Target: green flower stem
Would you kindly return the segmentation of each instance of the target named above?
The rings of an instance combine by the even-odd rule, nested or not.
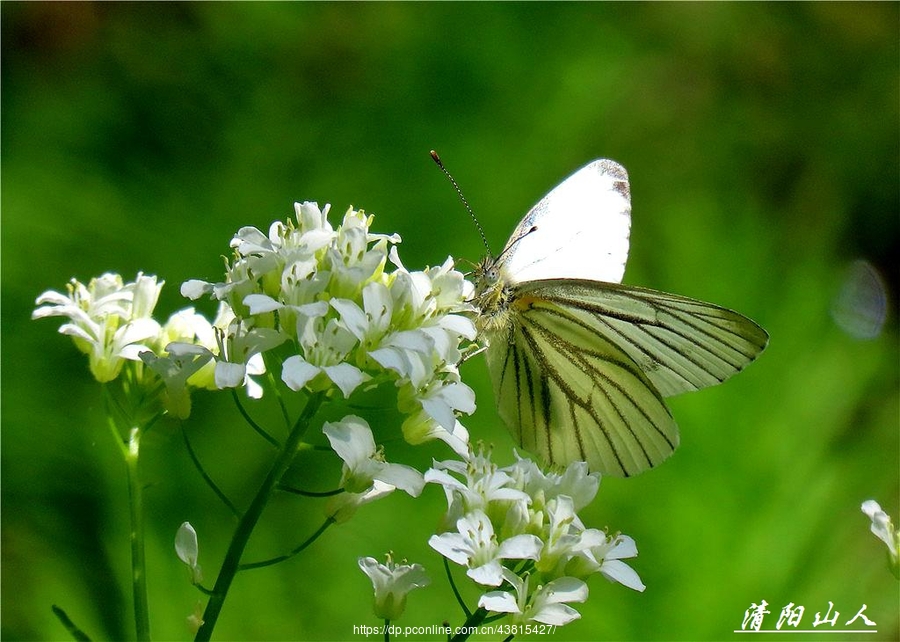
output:
[[[69,617],[64,610],[56,605],[51,606],[53,612],[76,642],[91,642],[91,638],[75,624]]]
[[[463,626],[463,631],[470,631],[483,623],[488,614],[487,610],[481,607],[480,607],[469,616]],[[451,642],[463,642],[468,639],[470,633],[459,633],[451,638]]]
[[[150,641],[149,610],[147,592],[143,516],[143,487],[139,474],[139,453],[142,428],[138,426],[132,427],[129,433],[128,441],[124,442],[113,414],[113,406],[125,415],[122,408],[107,385],[102,386],[107,418],[107,423],[114,441],[123,457],[126,465],[129,492],[130,524],[130,538],[132,557],[132,578],[136,639],[140,642]],[[156,417],[147,427],[154,422]]]
[[[235,575],[239,569],[240,559],[252,533],[273,491],[295,457],[299,444],[310,422],[318,410],[324,398],[324,393],[317,393],[310,398],[300,416],[294,424],[271,469],[262,483],[250,505],[238,524],[224,559],[211,596],[202,617],[203,622],[195,637],[195,642],[209,641]]]
[[[471,613],[468,608],[459,591],[453,578],[448,559],[446,557],[442,557],[444,568],[448,578],[449,583],[457,601],[467,618],[471,617]]]
[[[238,571],[250,570],[276,564],[287,560],[303,551],[324,533],[327,528],[336,522],[333,518],[329,517],[325,521],[321,527],[309,538],[286,554],[266,560],[238,565]]]
[[[130,432],[127,448],[123,449],[127,470],[130,504],[131,531],[130,536],[132,559],[132,576],[136,637],[139,642],[150,641],[150,630],[146,575],[142,498],[143,489],[138,470],[141,429],[135,426]]]

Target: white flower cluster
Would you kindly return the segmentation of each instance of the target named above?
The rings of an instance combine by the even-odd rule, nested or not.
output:
[[[88,355],[91,372],[98,381],[107,382],[116,379],[126,360],[139,360],[138,353],[160,333],[160,324],[151,317],[163,283],[157,283],[156,276],[145,276],[139,273],[135,281],[125,284],[120,275],[107,273],[85,285],[73,278],[67,286],[68,294],[48,290],[37,298],[36,305],[40,306],[32,314],[32,319],[54,316],[68,317],[70,321],[60,327],[59,332],[71,336],[79,350]]]
[[[195,299],[207,293],[228,304],[234,315],[221,338],[214,375],[219,388],[242,386],[256,356],[277,347],[290,346],[281,362],[281,380],[292,390],[339,392],[346,398],[361,386],[393,381],[398,386],[398,409],[407,416],[402,428],[406,439],[413,444],[440,437],[464,453],[468,437],[456,418],[458,413],[471,413],[475,407],[473,391],[460,381],[456,365],[461,360],[461,342],[475,340],[475,325],[463,313],[470,309],[465,300],[471,288],[449,258],[442,266],[416,272],[406,271],[395,252],[399,236],[369,233],[372,217],[350,207],[336,229],[328,222],[329,205],[321,210],[315,202],[296,203],[296,221],[272,223],[267,235],[253,227],[242,228],[233,239],[234,259],[227,265],[225,282],[214,283],[192,280],[182,286],[182,295]],[[385,271],[389,259],[395,270]]]
[[[164,325],[151,317],[164,282],[157,282],[157,277],[138,274],[134,282],[125,283],[120,275],[108,273],[90,281],[87,286],[73,278],[67,286],[67,294],[48,290],[37,298],[33,319],[55,316],[67,317],[69,321],[60,327],[59,332],[72,336],[77,347],[89,356],[90,369],[94,377],[103,384],[118,378],[126,362],[138,364],[165,352],[166,346],[173,342],[184,342],[211,347],[215,345],[213,326],[192,308],[187,308],[173,314]],[[199,371],[206,360],[198,359],[192,369],[178,371],[186,380],[193,375],[190,383],[195,386],[208,385]],[[138,379],[143,374],[138,366]]]
[[[501,588],[481,595],[479,606],[489,611],[512,614],[517,623],[532,621],[563,626],[581,615],[566,603],[587,600],[588,590],[583,580],[597,571],[607,578],[639,591],[645,588],[635,571],[622,561],[638,555],[634,540],[624,535],[610,535],[594,528],[586,528],[576,513],[592,501],[598,490],[599,476],[588,472],[586,464],[577,462],[569,466],[563,474],[544,474],[532,460],[522,458],[506,468],[498,468],[483,449],[469,454],[465,461],[448,461],[437,463],[425,475],[425,481],[443,485],[448,504],[448,531],[429,539],[430,546],[452,561],[467,568],[467,576],[481,586]]]

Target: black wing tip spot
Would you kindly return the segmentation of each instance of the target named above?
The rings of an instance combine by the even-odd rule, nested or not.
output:
[[[621,196],[630,201],[630,186],[627,172],[621,164],[609,159],[602,159],[596,162],[604,174],[608,175],[613,178],[613,187]]]

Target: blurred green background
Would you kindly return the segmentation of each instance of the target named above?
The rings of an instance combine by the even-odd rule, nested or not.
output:
[[[580,620],[556,632],[552,639],[718,640],[735,638],[746,607],[765,598],[773,612],[762,628],[771,628],[787,602],[806,606],[802,629],[832,601],[841,625],[865,605],[881,639],[898,640],[898,585],[859,505],[872,497],[898,520],[898,295],[898,4],[237,4],[2,3],[2,637],[11,640],[67,639],[50,606],[56,603],[97,640],[133,636],[124,469],[105,427],[98,392],[85,360],[52,321],[29,321],[37,294],[112,270],[132,279],[139,269],[167,280],[157,311],[163,317],[186,304],[177,288],[187,278],[217,279],[233,232],[291,216],[294,200],[332,202],[338,214],[351,204],[376,214],[376,231],[402,234],[401,256],[410,269],[440,263],[448,254],[476,261],[484,251],[472,222],[427,154],[435,147],[461,184],[497,252],[521,215],[561,179],[596,156],[617,159],[630,171],[634,209],[631,258],[624,282],[688,295],[737,309],[767,328],[772,342],[759,361],[724,386],[674,399],[670,404],[682,430],[682,446],[666,465],[632,480],[606,479],[583,521],[632,535],[641,553],[633,565],[649,588],[642,595],[595,577]],[[215,634],[219,640],[353,639],[352,624],[372,624],[369,582],[357,568],[356,557],[394,552],[428,567],[434,585],[412,594],[402,626],[462,621],[428,541],[445,503],[436,486],[415,502],[398,494],[368,507],[287,564],[238,575]],[[174,531],[186,519],[197,527],[208,585],[212,584],[233,524],[191,466],[174,424],[156,428],[143,447],[152,628],[155,639],[189,639],[185,620],[200,599],[173,553]],[[188,429],[211,473],[239,503],[251,497],[266,462],[266,446],[246,429],[225,396],[197,394]],[[835,323],[832,311],[857,259],[873,265],[888,292],[888,321],[878,337],[856,340]],[[281,497],[264,516],[246,556],[256,560],[289,550],[320,525],[320,505]],[[512,442],[497,421],[482,358],[462,369],[480,400],[477,414],[465,422],[474,437],[493,442],[500,462],[511,462]],[[865,287],[856,286],[855,312],[866,313]],[[419,461],[448,454],[436,447]]]

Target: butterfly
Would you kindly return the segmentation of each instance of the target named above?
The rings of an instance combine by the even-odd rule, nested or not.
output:
[[[630,191],[627,171],[615,161],[603,159],[589,163],[552,190],[523,217],[498,258],[487,257],[474,269],[474,304],[479,310],[476,324],[487,345],[486,358],[500,415],[518,444],[551,465],[563,466],[575,461],[586,461],[590,470],[617,476],[633,476],[663,462],[679,445],[679,431],[664,398],[718,384],[743,369],[763,351],[769,335],[756,323],[732,310],[678,295],[621,284],[628,253],[631,216]]]

